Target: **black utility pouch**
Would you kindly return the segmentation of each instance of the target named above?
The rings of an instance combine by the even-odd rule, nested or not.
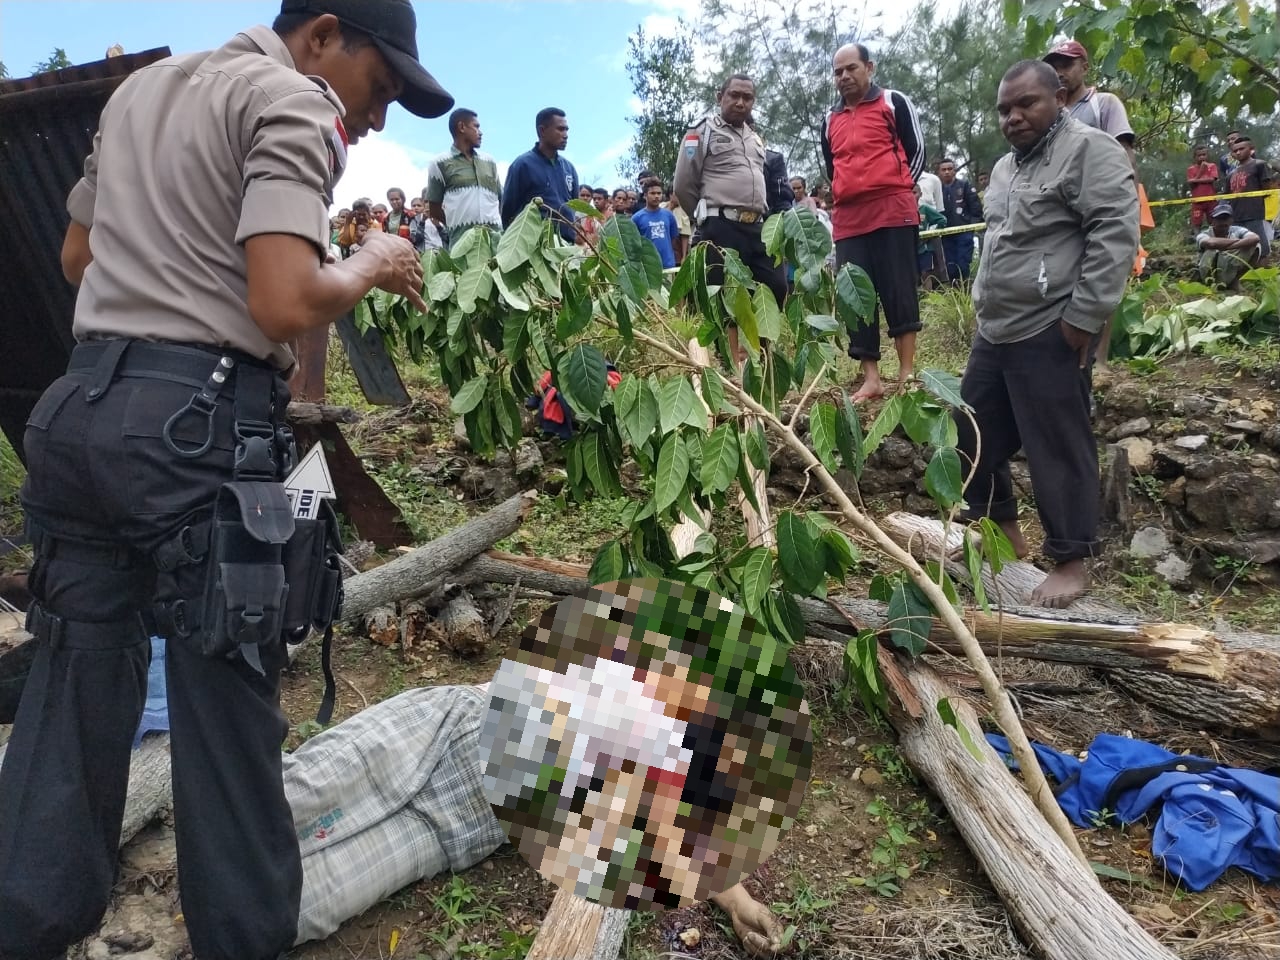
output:
[[[302,642],[311,627],[323,633],[337,616],[340,608],[342,579],[338,557],[343,551],[336,513],[328,501],[321,501],[318,515],[315,519],[295,518],[295,531],[285,547],[283,563],[289,590],[284,619],[285,638],[292,643]]]
[[[294,533],[294,520],[285,490],[280,483],[239,481],[224,484],[219,491],[211,532],[209,574],[207,579],[201,633],[201,651],[206,657],[224,657],[246,644],[268,644],[279,641],[283,627],[288,586],[283,561],[285,545]]]

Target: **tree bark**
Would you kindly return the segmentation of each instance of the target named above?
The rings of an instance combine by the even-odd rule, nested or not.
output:
[[[463,590],[445,604],[438,616],[439,624],[443,632],[442,643],[454,653],[464,658],[472,658],[484,651],[489,641],[489,631],[484,617],[467,591]]]
[[[631,911],[600,906],[561,889],[557,893],[525,960],[616,960]]]
[[[901,753],[942,800],[969,848],[992,883],[1021,935],[1041,960],[1070,960],[1098,956],[1101,944],[1107,960],[1173,960],[1174,955],[1155,940],[1109,896],[1102,891],[1090,869],[1071,855],[1039,815],[1024,790],[984,739],[975,712],[923,662],[901,663],[903,674],[919,701],[930,705],[947,698],[984,759],[977,760],[935,710],[927,708],[916,718],[891,702],[890,720],[898,731]]]
[[[342,614],[344,620],[356,620],[374,607],[419,595],[437,579],[516,531],[536,499],[536,493],[526,492],[512,497],[497,507],[457,527],[433,541],[370,571],[350,577],[344,583],[345,595]]]
[[[1212,729],[1241,733],[1271,741],[1280,741],[1280,637],[1271,635],[1218,633],[1217,641],[1221,648],[1221,671],[1207,671],[1199,677],[1131,669],[1131,665],[1114,662],[1071,661],[1108,670],[1110,678],[1127,693],[1180,719]],[[896,512],[883,521],[884,530],[915,554],[936,559],[942,551],[942,527],[939,521]],[[994,578],[987,566],[981,575],[989,597],[1025,597],[1044,574],[1029,563],[1017,561],[1004,564],[999,576]],[[1072,604],[1064,613],[1114,621],[1119,616],[1112,605],[1085,597]],[[956,579],[968,583],[968,572],[957,565],[950,565]],[[961,545],[958,527],[947,540],[949,550]],[[1030,656],[1021,651],[1011,655]]]
[[[289,403],[287,410],[287,419],[293,424],[318,425],[322,423],[357,423],[361,416],[351,407],[296,400]]]

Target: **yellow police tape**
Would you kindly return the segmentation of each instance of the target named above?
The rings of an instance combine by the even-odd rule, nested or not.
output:
[[[1216,194],[1211,196],[1150,201],[1148,206],[1153,207],[1183,205],[1194,203],[1205,203],[1242,198],[1262,196],[1267,198],[1264,208],[1264,218],[1273,221],[1280,211],[1280,189],[1263,190],[1225,194]],[[979,232],[987,229],[984,223],[921,231],[919,237],[923,240],[969,232]]]

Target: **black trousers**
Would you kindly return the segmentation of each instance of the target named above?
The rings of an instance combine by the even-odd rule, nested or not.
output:
[[[1045,533],[1044,552],[1056,564],[1096,554],[1100,499],[1097,448],[1090,417],[1091,369],[1080,370],[1077,352],[1068,345],[1057,321],[1028,340],[998,345],[976,336],[962,382],[961,396],[970,405],[982,439],[977,466],[965,498],[970,507],[966,519],[987,516],[997,521],[1017,520],[1017,508],[1008,461],[1019,449],[1025,450],[1038,512]],[[970,419],[957,410],[958,446],[968,470],[978,446]]]
[[[723,283],[723,258],[718,248],[734,249],[756,281],[769,287],[781,309],[787,292],[787,285],[784,268],[766,253],[762,237],[763,222],[744,224],[717,216],[706,218],[697,228],[691,241],[691,247],[704,242],[712,245],[707,248],[708,282],[714,286]]]
[[[40,608],[66,624],[40,643],[0,773],[0,956],[7,960],[48,960],[97,928],[114,884],[132,741],[143,708],[150,647],[142,618],[154,602],[183,598],[192,612],[201,610],[206,562],[161,571],[152,555],[185,525],[209,519],[219,485],[233,478],[232,398],[237,377],[230,378],[212,417],[213,443],[205,454],[187,460],[171,454],[161,439],[164,423],[196,393],[191,384],[139,375],[118,376],[93,403],[88,395],[102,384],[91,371],[77,371],[56,380],[31,414],[24,442],[30,472],[21,492],[36,554],[29,586]],[[182,907],[193,950],[200,960],[273,960],[295,940],[302,876],[298,846],[282,784],[281,744],[288,728],[278,702],[280,672],[288,661],[284,645],[262,649],[263,676],[240,660],[202,657],[196,641],[168,636],[166,650],[176,837]],[[187,418],[174,437],[197,447],[206,429],[200,418]],[[211,374],[219,357],[190,349],[192,365]],[[277,377],[276,411],[283,412],[289,394]]]
[[[914,226],[883,227],[864,235],[842,239],[835,243],[837,270],[847,263],[853,263],[868,273],[878,299],[874,318],[859,327],[850,340],[849,354],[853,359],[878,361],[880,357],[879,314],[883,310],[890,337],[894,339],[922,329],[917,289],[919,282],[917,259],[919,229]]]
[[[943,237],[942,240],[947,264],[948,276],[953,280],[967,280],[970,275],[973,257],[974,241],[974,233],[961,233]]]

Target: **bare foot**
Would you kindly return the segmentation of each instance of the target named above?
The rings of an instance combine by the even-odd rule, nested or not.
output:
[[[1087,586],[1087,576],[1083,559],[1076,559],[1060,564],[1036,587],[1031,596],[1031,604],[1058,609],[1064,609],[1085,593]]]
[[[855,404],[866,400],[882,398],[886,394],[886,389],[881,379],[877,376],[873,377],[864,377],[863,383],[851,397],[851,401]]]
[[[729,915],[735,933],[749,954],[755,957],[772,957],[780,952],[784,930],[780,922],[769,907],[753,898],[740,883],[722,893],[711,897],[712,901]]]

